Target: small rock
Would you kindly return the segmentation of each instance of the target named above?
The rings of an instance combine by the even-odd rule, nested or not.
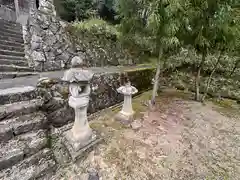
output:
[[[75,175],[77,176],[71,177],[71,180],[86,180],[88,179],[83,179],[82,176],[81,176]]]
[[[87,173],[83,173],[85,174],[82,174],[79,176],[79,180],[88,180],[89,179],[89,175]]]
[[[133,130],[137,130],[141,128],[142,126],[141,122],[139,121],[141,120],[136,120],[131,123],[131,127]]]
[[[99,178],[98,171],[95,169],[92,168],[88,170],[88,176],[89,174],[88,179],[89,180],[99,180]]]

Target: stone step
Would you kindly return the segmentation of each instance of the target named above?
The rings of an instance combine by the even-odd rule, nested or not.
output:
[[[20,52],[24,52],[24,46],[20,44],[19,46],[13,46],[5,44],[0,44],[0,49],[2,50],[15,51]]]
[[[9,65],[23,66],[27,67],[28,66],[28,62],[25,60],[12,60],[4,59],[0,59],[0,64]]]
[[[24,43],[23,38],[17,38],[9,36],[0,35],[0,39],[3,40],[12,41],[13,42]]]
[[[0,106],[0,121],[11,118],[28,114],[35,112],[39,110],[39,108],[42,104],[43,103],[41,99],[32,99],[34,100],[24,101],[9,104],[1,105]]]
[[[17,87],[4,89],[0,89],[0,105],[8,104],[22,101],[26,101],[36,99],[37,95],[36,90],[35,92],[35,87],[29,86],[26,86],[22,87]]]
[[[0,31],[11,33],[13,34],[22,35],[22,28],[17,28],[4,26],[0,26]]]
[[[0,156],[0,171],[4,169],[9,168],[16,164],[20,162],[24,159],[30,157],[30,156],[35,154],[41,150],[47,147],[48,144],[47,139],[46,133],[44,130],[40,130],[36,132],[33,132],[21,135],[5,143],[0,144],[1,149]]]
[[[17,164],[10,169],[3,170],[0,174],[0,179],[5,180],[34,180],[42,178],[48,176],[53,173],[56,169],[56,167],[57,167],[55,162],[52,158],[52,154],[50,150],[48,149],[44,149],[36,154],[21,162],[22,163]]]
[[[3,26],[0,25],[1,26],[0,29],[4,31],[9,32],[18,33],[16,34],[21,33],[24,31],[22,31],[22,27],[13,26],[9,26],[5,24],[1,25]]]
[[[24,44],[22,43],[16,42],[5,40],[0,39],[0,44],[3,45],[9,46],[20,47],[24,48]]]
[[[22,37],[23,39],[23,35],[19,33],[18,34],[12,33],[5,31],[0,31],[0,35],[3,36],[12,37],[21,39]]]
[[[5,120],[0,122],[0,141],[1,143],[6,142],[21,134],[46,128],[47,124],[47,119],[45,115],[41,112],[36,112],[34,113],[25,115],[17,117],[10,119]]]
[[[0,63],[0,72],[9,72],[7,71],[11,72],[15,72],[13,71],[20,72],[29,72],[34,71],[34,69],[29,67],[18,66],[14,65],[1,65]]]
[[[21,28],[22,27],[21,24],[11,21],[3,20],[5,19],[0,19],[0,24],[1,26],[4,25],[11,27],[16,27]]]
[[[3,79],[13,79],[19,77],[31,76],[35,76],[39,74],[38,73],[30,72],[0,72],[0,80]]]
[[[24,57],[25,55],[25,53],[23,52],[15,51],[1,50],[0,48],[0,54],[3,55],[17,56]]]
[[[8,55],[1,55],[0,53],[0,59],[4,59],[17,60],[26,60],[25,57],[18,56]]]

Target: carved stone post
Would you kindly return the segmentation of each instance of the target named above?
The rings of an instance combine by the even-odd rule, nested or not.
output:
[[[132,108],[132,95],[137,93],[138,91],[135,87],[131,86],[130,82],[127,82],[125,86],[121,86],[121,87],[117,89],[118,93],[120,93],[124,95],[124,100],[122,108],[122,110],[117,114],[116,119],[119,120],[125,124],[130,124],[133,119],[134,112]]]
[[[93,76],[93,73],[89,71],[82,68],[83,62],[80,57],[74,57],[72,60],[72,68],[66,71],[63,78],[64,81],[68,81],[70,83],[69,88],[70,96],[69,101],[69,106],[73,108],[75,112],[75,117],[74,124],[71,130],[66,132],[64,142],[73,160],[76,160],[81,153],[93,145],[97,143],[97,137],[96,135],[89,126],[87,118],[87,110],[89,102],[89,97],[91,90],[89,83]]]

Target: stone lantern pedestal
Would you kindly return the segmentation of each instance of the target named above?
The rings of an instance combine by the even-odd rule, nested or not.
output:
[[[131,85],[129,81],[125,86],[121,86],[121,87],[117,89],[118,93],[120,93],[124,95],[124,100],[123,104],[122,109],[116,116],[115,119],[120,121],[124,124],[130,124],[132,122],[133,118],[133,117],[135,113],[132,108],[132,95],[136,94],[138,91],[135,87],[131,86]]]
[[[75,113],[75,118],[73,126],[71,130],[67,131],[64,135],[63,142],[71,156],[74,161],[77,160],[82,153],[90,148],[101,140],[92,130],[89,125],[87,118],[87,110],[89,102],[89,97],[91,89],[89,83],[93,76],[93,75],[90,71],[79,68],[73,68],[82,64],[82,60],[78,57],[77,58],[73,58],[72,63],[72,68],[65,72],[63,79],[64,81],[68,81],[70,83],[69,87],[69,91],[71,95],[68,102],[70,107],[74,109]]]

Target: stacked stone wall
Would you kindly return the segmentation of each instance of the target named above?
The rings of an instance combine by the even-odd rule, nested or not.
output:
[[[88,109],[88,113],[91,114],[103,109],[110,107],[119,103],[123,100],[123,96],[117,92],[117,88],[118,88],[128,80],[130,80],[132,85],[138,89],[140,93],[147,90],[152,87],[151,80],[154,73],[154,69],[142,69],[124,72],[108,73],[98,73],[94,75],[91,84],[92,91],[90,97],[90,101]],[[50,79],[49,78],[40,80],[37,87],[40,94],[44,99],[43,111],[45,111],[47,115],[49,122],[53,124],[53,126],[59,127],[64,125],[69,122],[74,120],[74,113],[73,109],[68,106],[68,101],[69,93],[68,89],[69,83],[64,82],[60,79]]]

